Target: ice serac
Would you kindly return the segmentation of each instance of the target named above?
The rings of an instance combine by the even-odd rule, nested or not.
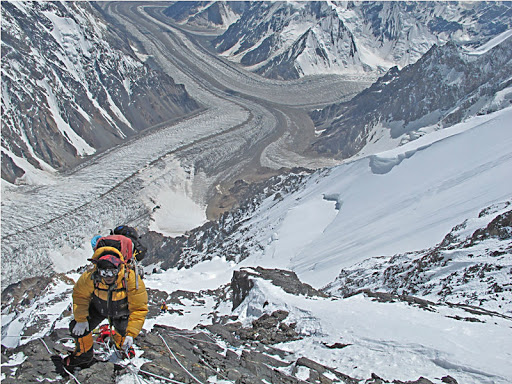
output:
[[[149,127],[185,115],[199,106],[187,93],[183,85],[176,84],[169,75],[153,70],[140,60],[122,32],[106,21],[91,2],[2,2],[1,10],[2,14],[2,179],[14,183],[30,168],[54,171],[67,169],[78,164],[84,157],[109,148]]]

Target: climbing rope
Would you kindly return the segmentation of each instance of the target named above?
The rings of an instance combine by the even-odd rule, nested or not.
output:
[[[158,375],[148,371],[146,371],[140,368],[136,367],[134,363],[131,361],[129,361],[128,364],[124,365],[120,364],[121,365],[139,376],[138,373],[140,373],[153,377],[173,383],[178,384],[186,384],[186,383],[178,381]],[[142,380],[147,383],[151,383],[150,382],[142,377]],[[133,368],[129,367],[133,365]]]
[[[139,384],[141,384],[141,379],[136,371],[128,366],[131,364],[127,364],[129,365],[125,366],[132,375],[136,380]],[[142,379],[143,381],[147,383],[148,381],[144,379]]]
[[[139,372],[171,383],[180,384],[185,384],[182,382],[178,381],[154,374],[136,367],[134,363],[130,359],[127,365],[119,364],[127,369],[134,377],[139,384],[141,384],[141,378],[144,382],[149,383],[146,379],[139,377]],[[158,336],[160,337],[172,357],[187,374],[199,384],[204,384],[198,379],[183,365],[172,351],[165,339],[159,334]],[[204,340],[200,340],[175,333],[171,333],[172,336],[180,337],[198,342],[218,345],[214,342],[209,342]],[[112,354],[113,349],[117,356],[122,358],[124,356],[118,356],[118,350],[115,348],[111,348],[110,344],[106,342],[102,342],[103,347],[106,348],[108,354]],[[63,369],[77,384],[81,384],[79,380],[68,370],[63,365]],[[225,377],[205,361],[200,359],[207,367],[217,374],[225,378]],[[49,354],[53,355],[45,341],[41,337],[39,339],[46,349]],[[60,338],[59,342],[63,340],[67,341],[75,339],[69,338]],[[203,332],[200,332],[207,336],[210,340],[214,340],[210,336]]]
[[[168,333],[172,336],[179,337],[186,339],[193,340],[193,341],[202,343],[215,345],[217,346],[219,345],[215,341],[211,336],[204,332],[194,333],[190,333],[190,332],[187,334],[196,335],[202,334],[204,335],[212,341],[210,341],[200,340],[192,337],[188,337],[180,334],[176,332],[170,332]],[[200,361],[217,375],[221,376],[223,378],[228,381],[230,381],[227,377],[222,374],[216,369],[203,359],[199,358]]]
[[[62,367],[65,372],[71,377],[74,379],[77,384],[81,384],[79,380],[70,372],[63,366],[64,367]]]
[[[43,338],[39,339],[43,344],[48,352],[50,355],[51,353],[51,352],[49,348],[43,339],[41,339]]]
[[[192,373],[185,368],[177,358],[168,345],[164,338],[159,334],[158,336],[161,338],[168,350],[172,356],[184,371],[188,373],[197,383],[202,384],[203,384],[200,380],[195,377]]]
[[[168,378],[158,375],[152,373],[141,369],[139,369],[139,372],[143,373],[156,378],[169,382],[177,384],[186,384],[183,382],[178,381]]]
[[[218,344],[216,340],[210,335],[207,333],[203,331],[202,331],[199,333],[204,335],[212,341],[213,343]]]
[[[180,337],[186,339],[192,340],[196,342],[199,342],[208,344],[219,345],[216,343],[203,340],[199,340],[192,337],[185,336],[174,332],[170,332],[168,333],[172,336]],[[199,333],[196,333],[192,335],[196,335]]]
[[[129,364],[124,365],[134,377],[139,384],[141,384],[141,379],[138,374],[135,370],[130,368],[129,365],[133,365],[134,368],[138,370],[147,374],[151,375],[151,373],[141,370],[136,367],[130,359]],[[77,384],[81,384],[79,380],[68,370],[63,365],[62,368]],[[107,353],[110,354],[112,353],[112,349],[108,342],[102,342],[103,347],[107,349]],[[49,354],[52,355],[52,353],[45,341],[41,337],[39,339],[46,349]],[[116,356],[122,358],[122,354],[119,356],[116,348],[115,350]],[[65,340],[69,340],[72,338],[62,338],[57,341]],[[164,376],[160,378],[168,381],[171,379],[166,379]],[[185,384],[175,381],[169,381],[180,384]],[[149,383],[148,381],[143,378],[144,382]]]

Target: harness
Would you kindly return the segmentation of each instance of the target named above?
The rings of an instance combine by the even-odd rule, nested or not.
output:
[[[117,282],[105,288],[101,286],[101,278],[96,269],[91,276],[94,282],[94,290],[91,301],[99,312],[103,315],[108,318],[109,323],[111,323],[112,319],[129,315],[128,306],[127,281],[127,270],[123,277],[121,286],[119,288]],[[107,293],[106,308],[104,306],[105,301],[95,294],[96,291],[105,292]],[[118,292],[125,292],[125,297],[119,300],[113,300],[113,295]]]

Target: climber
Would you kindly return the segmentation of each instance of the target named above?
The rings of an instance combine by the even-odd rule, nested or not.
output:
[[[148,298],[145,286],[142,279],[137,275],[133,269],[127,267],[121,252],[115,248],[109,246],[98,248],[91,259],[93,267],[83,273],[78,280],[73,289],[73,310],[74,318],[69,325],[76,344],[74,352],[63,359],[63,365],[70,368],[79,367],[84,368],[90,366],[94,358],[92,330],[96,328],[104,319],[108,319],[110,325],[117,331],[112,333],[116,348],[129,357],[134,357],[133,339],[140,333],[148,311],[147,303]]]
[[[168,310],[167,304],[166,304],[164,300],[162,300],[160,310],[161,308],[161,313],[167,312]]]

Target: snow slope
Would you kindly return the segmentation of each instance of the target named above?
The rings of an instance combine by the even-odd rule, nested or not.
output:
[[[370,257],[390,255],[427,248],[441,241],[451,228],[489,205],[512,198],[512,134],[510,127],[512,107],[494,114],[478,117],[444,130],[438,131],[395,149],[349,162],[314,176],[305,188],[276,204],[270,198],[244,225],[257,239],[254,253],[242,264],[286,268],[295,271],[300,279],[316,287],[322,287],[334,279],[341,269]]]
[[[390,255],[436,245],[454,225],[477,216],[479,211],[490,205],[512,199],[512,134],[510,127],[512,108],[476,118],[448,129],[430,134],[394,150],[363,158],[314,174],[301,189],[276,201],[272,195],[244,223],[239,233],[246,231],[256,237],[250,256],[238,264],[216,257],[187,269],[153,272],[153,266],[147,268],[146,287],[170,293],[179,290],[201,293],[201,300],[187,299],[173,305],[174,311],[147,320],[144,327],[148,332],[158,323],[192,330],[197,324],[211,324],[213,317],[235,315],[247,326],[262,314],[281,309],[289,312],[288,321],[294,322],[303,339],[276,346],[294,353],[289,358],[307,357],[357,378],[366,379],[373,373],[387,380],[417,380],[421,375],[438,384],[448,375],[462,384],[503,384],[512,382],[512,340],[510,308],[502,308],[501,315],[483,311],[470,313],[463,307],[440,304],[424,309],[401,302],[378,302],[363,294],[345,298],[315,298],[291,295],[265,280],[257,279],[247,298],[233,311],[229,299],[218,304],[210,290],[229,285],[234,271],[244,267],[257,266],[294,269],[302,280],[321,287],[332,281],[342,268],[373,256]],[[63,281],[49,287],[48,292],[33,302],[21,313],[2,314],[2,345],[14,346],[45,334],[49,329],[39,330],[27,338],[23,332],[38,318],[44,317],[49,327],[65,328],[70,318],[61,314],[70,300],[72,283]],[[15,367],[20,361],[8,361],[3,365]],[[348,345],[342,348],[326,348],[336,343]],[[235,240],[240,242],[247,241],[240,233]]]
[[[254,308],[262,308],[263,302],[268,301],[268,312],[278,309],[284,309],[290,312],[290,322],[297,322],[299,332],[311,336],[301,340],[279,345],[283,349],[311,358],[329,367],[334,367],[350,376],[362,379],[370,377],[372,372],[385,379],[415,380],[422,376],[440,383],[440,378],[448,374],[461,383],[508,383],[512,378],[512,370],[508,362],[512,354],[512,334],[509,330],[510,320],[478,316],[479,322],[461,322],[447,316],[466,315],[460,310],[455,312],[445,307],[437,308],[431,312],[401,303],[380,303],[372,301],[367,297],[360,295],[341,300],[305,298],[287,294],[281,289],[263,281],[258,283],[249,297],[235,312],[249,324],[255,317]],[[331,345],[337,342],[350,345],[341,349],[326,349],[325,344]]]
[[[239,229],[234,233],[226,235],[218,250],[202,256],[212,258],[224,255],[223,250],[241,244],[248,248],[249,255],[239,266],[261,266],[267,268],[281,268],[293,270],[301,280],[318,288],[324,287],[334,280],[342,269],[372,257],[387,256],[429,248],[439,243],[452,228],[468,219],[476,218],[481,210],[491,205],[512,199],[512,134],[510,127],[512,107],[489,115],[475,117],[463,123],[431,133],[394,149],[348,161],[336,167],[318,171],[294,192],[284,196],[273,194],[267,197],[256,210],[238,218],[239,223],[230,223]],[[224,278],[225,283],[229,281],[232,270],[228,269]],[[191,256],[201,258],[201,250]]]
[[[272,195],[242,227],[257,238],[252,248],[252,255],[239,264],[216,258],[198,264],[191,269],[171,270],[149,276],[146,281],[149,287],[170,292],[179,289],[197,292],[230,283],[234,269],[255,266],[292,269],[304,281],[318,287],[324,286],[335,278],[341,269],[368,258],[417,250],[435,245],[457,224],[477,216],[479,211],[489,205],[512,199],[512,107],[491,115],[478,117],[444,130],[432,133],[396,149],[355,160],[313,176],[306,187],[276,203]],[[511,318],[486,315],[470,315],[476,321],[459,321],[469,316],[464,310],[441,306],[429,311],[399,303],[378,303],[363,295],[342,299],[314,299],[290,295],[265,281],[260,281],[235,313],[247,324],[265,312],[281,309],[289,310],[300,331],[311,336],[279,347],[313,359],[357,378],[368,378],[373,372],[385,379],[414,380],[421,376],[440,384],[443,376],[450,375],[460,383],[509,383],[512,379],[512,371],[508,362],[512,356]],[[192,327],[198,323],[207,323],[211,320],[195,306],[182,308],[188,316],[165,315],[150,322],[147,326],[163,322],[180,327]],[[344,349],[326,349],[325,344],[337,343],[350,344]],[[220,314],[230,314],[229,306],[216,310]],[[235,241],[251,243],[241,236]],[[502,313],[510,313],[512,308],[502,308]],[[214,310],[210,301],[204,307]]]

